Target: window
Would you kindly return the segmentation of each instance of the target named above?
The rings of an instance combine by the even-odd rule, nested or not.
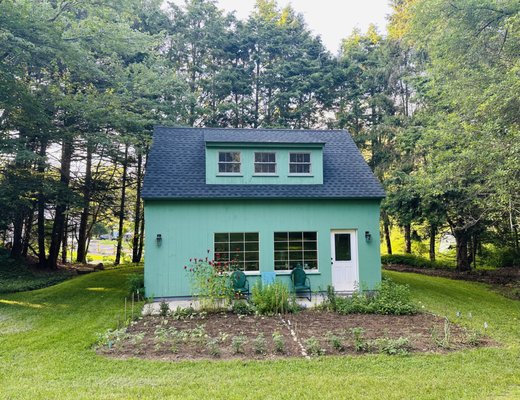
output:
[[[275,270],[293,270],[298,264],[305,269],[314,270],[318,269],[317,244],[317,232],[274,232],[274,250]]]
[[[289,174],[311,174],[311,153],[290,153],[289,166]]]
[[[255,152],[254,155],[255,156],[254,163],[254,170],[255,174],[276,174],[276,153],[272,152]]]
[[[259,233],[214,233],[214,255],[215,261],[223,262],[227,262],[231,261],[238,266],[239,269],[245,271],[259,271]]]
[[[219,152],[218,165],[218,172],[225,174],[239,174],[241,171],[241,157],[240,152]]]

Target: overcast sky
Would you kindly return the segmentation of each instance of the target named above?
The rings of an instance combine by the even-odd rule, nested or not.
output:
[[[387,0],[294,0],[290,1],[284,0],[278,0],[279,6],[284,6],[290,3],[296,11],[303,14],[308,25],[315,33],[320,35],[327,48],[334,53],[338,51],[341,40],[350,34],[355,27],[365,31],[370,23],[376,24],[381,32],[385,32],[386,18],[391,10]],[[236,14],[240,19],[247,18],[254,6],[255,0],[217,0],[221,7],[226,10],[236,10]]]

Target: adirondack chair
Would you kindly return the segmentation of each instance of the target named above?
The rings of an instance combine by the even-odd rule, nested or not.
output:
[[[312,297],[311,284],[309,278],[306,274],[303,268],[299,264],[291,271],[291,280],[293,284],[293,289],[295,293],[301,292],[308,293],[308,297],[305,297],[310,301],[312,301]]]
[[[246,276],[244,272],[242,271],[237,270],[232,273],[232,282],[234,293],[239,296],[245,296],[248,298],[250,294],[249,287],[249,283]]]

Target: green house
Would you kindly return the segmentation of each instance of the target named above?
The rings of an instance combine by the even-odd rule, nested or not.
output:
[[[233,260],[244,271],[251,286],[256,280],[274,276],[290,285],[290,271],[297,266],[303,267],[311,281],[312,289],[324,291],[330,284],[339,292],[351,292],[359,288],[373,288],[381,279],[379,222],[380,206],[384,191],[366,163],[347,131],[333,130],[228,129],[155,127],[142,194],[145,205],[145,285],[147,296],[158,298],[191,296],[190,279],[184,268],[192,258],[208,258],[222,261]]]

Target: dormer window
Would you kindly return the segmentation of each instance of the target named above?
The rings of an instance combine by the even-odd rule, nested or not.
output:
[[[254,152],[254,174],[276,174],[276,153],[272,152]]]
[[[218,161],[218,170],[219,174],[240,174],[241,170],[241,152],[231,152],[225,151],[227,152],[219,152]]]
[[[311,153],[289,153],[289,174],[311,174]]]

